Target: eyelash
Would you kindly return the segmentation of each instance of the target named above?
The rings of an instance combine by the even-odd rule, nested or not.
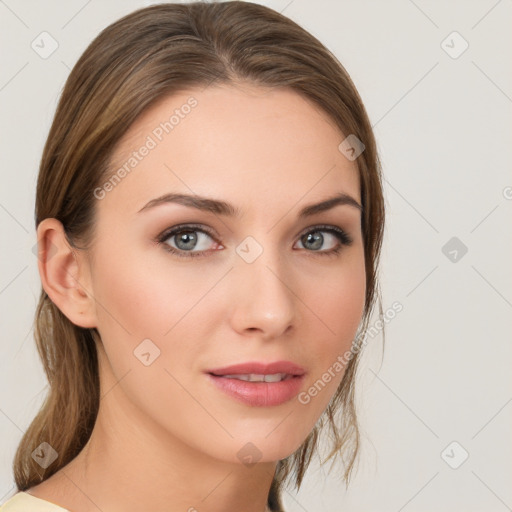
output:
[[[193,252],[178,250],[165,243],[169,238],[180,233],[189,231],[194,232],[201,232],[209,236],[216,241],[214,233],[203,225],[187,224],[185,225],[178,225],[166,230],[156,237],[154,241],[159,245],[163,245],[163,249],[181,258],[202,257],[207,256],[211,251],[199,251]],[[339,240],[340,245],[334,249],[326,251],[307,251],[312,253],[316,256],[329,256],[333,257],[340,253],[343,246],[350,246],[353,242],[352,238],[343,230],[337,227],[328,225],[318,225],[307,229],[299,235],[299,239],[308,233],[323,232],[327,232],[335,236]]]

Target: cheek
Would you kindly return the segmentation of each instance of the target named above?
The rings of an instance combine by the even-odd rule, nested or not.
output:
[[[149,417],[157,419],[159,423],[170,428],[175,423],[180,424],[171,411],[188,410],[192,417],[201,415],[201,408],[191,401],[190,396],[180,383],[187,383],[185,389],[191,389],[194,384],[187,381],[198,367],[198,356],[207,348],[209,327],[204,320],[209,302],[207,298],[201,301],[218,279],[215,275],[180,271],[179,265],[159,265],[144,263],[135,254],[118,260],[115,264],[109,265],[106,258],[94,276],[94,288],[98,306],[98,327],[108,361],[105,362],[132,402]]]
[[[301,403],[311,408],[313,418],[317,417],[327,406],[343,378],[348,360],[348,356],[363,315],[366,291],[366,274],[362,251],[336,273],[332,273],[332,279],[323,281],[323,286],[317,288],[314,296],[309,295],[312,312],[319,321],[314,321],[311,317],[311,324],[315,325],[318,335],[310,332],[308,338],[315,341],[315,348],[309,352],[314,370],[309,376],[306,388],[307,395]],[[319,336],[320,331],[325,334]]]
[[[186,288],[191,286],[179,278],[179,268],[173,275],[154,257],[155,249],[145,245],[149,244],[149,236],[140,237],[140,241],[132,232],[104,228],[98,237],[102,242],[95,247],[95,260],[93,272],[93,281],[94,295],[98,304],[97,311],[105,328],[113,323],[136,336],[148,337],[154,333],[169,329],[174,313],[187,295]]]
[[[201,345],[207,342],[205,318],[210,317],[208,309],[212,303],[207,300],[208,293],[218,279],[218,272],[209,272],[200,265],[193,266],[180,263],[171,265],[164,255],[151,259],[142,251],[124,252],[123,257],[116,257],[113,248],[117,244],[113,243],[98,252],[97,261],[101,262],[94,270],[93,286],[97,307],[98,327],[107,353],[118,373],[125,371],[139,361],[134,358],[134,351],[146,339],[151,340],[161,352],[155,362],[168,368],[184,365],[189,368],[193,361],[193,354],[201,350]]]
[[[363,314],[366,291],[366,277],[364,255],[362,249],[353,252],[348,258],[345,265],[342,264],[337,272],[329,272],[321,281],[321,286],[316,286],[314,297],[310,297],[311,309],[325,324],[323,330],[326,334],[323,338],[331,355],[340,350],[344,351],[350,348]],[[308,287],[313,288],[314,283],[309,283]]]

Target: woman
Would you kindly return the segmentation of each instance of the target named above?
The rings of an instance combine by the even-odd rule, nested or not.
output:
[[[377,271],[384,224],[384,212],[380,168],[374,136],[361,100],[346,70],[318,40],[289,19],[268,8],[246,2],[160,4],[136,11],[107,27],[87,48],[67,79],[43,153],[37,186],[36,218],[42,291],[36,314],[36,342],[50,385],[48,397],[21,441],[13,463],[17,493],[1,507],[1,511],[212,511],[243,510],[247,512],[282,511],[281,492],[288,478],[299,488],[324,426],[328,427],[333,444],[328,460],[338,454],[345,463],[344,479],[348,483],[356,458],[359,438],[353,386],[362,340],[378,296]]]

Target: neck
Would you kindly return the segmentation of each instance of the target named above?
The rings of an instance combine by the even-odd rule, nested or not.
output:
[[[185,443],[160,426],[149,420],[146,414],[129,401],[118,381],[111,376],[102,376],[102,387],[99,413],[92,433],[84,449],[62,470],[67,480],[66,490],[54,499],[64,507],[75,512],[95,511],[124,512],[138,512],[143,509],[155,512],[199,512],[203,510],[210,512],[225,512],[229,510],[243,510],[247,512],[267,512],[267,499],[277,464],[273,462],[263,462],[251,465],[215,459],[209,456],[206,449]]]

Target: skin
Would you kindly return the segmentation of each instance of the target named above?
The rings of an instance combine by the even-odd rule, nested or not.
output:
[[[360,209],[343,204],[309,218],[297,219],[297,212],[305,205],[319,202],[342,191],[361,203],[358,168],[337,149],[344,136],[324,112],[294,92],[243,85],[193,89],[168,97],[143,114],[130,128],[113,156],[112,171],[123,165],[131,153],[141,147],[149,134],[192,95],[199,103],[135,168],[97,203],[94,239],[88,251],[71,250],[64,237],[61,224],[55,219],[45,219],[38,228],[38,237],[56,253],[38,263],[42,282],[47,294],[72,322],[83,327],[97,327],[103,341],[98,346],[102,397],[98,417],[89,442],[76,458],[44,482],[29,489],[29,493],[75,512],[195,511],[222,512],[229,510],[263,512],[277,462],[295,452],[307,437],[343,379],[342,370],[307,404],[298,403],[297,397],[279,406],[251,407],[225,395],[210,383],[203,371],[240,362],[290,360],[302,366],[307,372],[301,392],[307,390],[351,345],[363,313],[366,282]],[[197,231],[198,245],[188,251],[207,251],[207,256],[180,258],[153,241],[163,230],[181,223],[193,223],[212,228],[215,238]],[[138,212],[147,202],[168,192],[193,193],[227,201],[242,211],[241,218],[228,218],[170,202]],[[248,235],[262,246],[264,252],[250,265],[235,250]],[[334,256],[319,254],[341,245],[336,237],[314,226],[321,224],[338,226],[353,239]],[[148,337],[160,350],[160,356],[146,367],[133,352]],[[248,467],[236,455],[250,441],[262,455],[258,463]],[[311,232],[325,236],[320,249],[310,248],[304,235]],[[176,249],[178,236],[166,241]]]

